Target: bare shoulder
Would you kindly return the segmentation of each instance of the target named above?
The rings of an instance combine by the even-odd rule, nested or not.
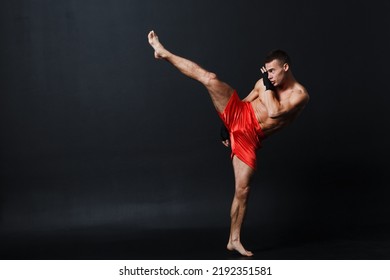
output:
[[[308,95],[308,93],[305,87],[301,84],[297,82],[294,86],[293,91],[295,93],[301,95]]]
[[[297,84],[294,86],[291,98],[294,101],[298,103],[307,103],[309,100],[309,96],[308,92],[304,86],[299,83],[295,83]]]
[[[296,83],[296,84],[293,89],[293,93],[301,97],[301,98],[303,97],[308,98],[309,96],[308,92],[305,87],[301,84],[300,83]]]

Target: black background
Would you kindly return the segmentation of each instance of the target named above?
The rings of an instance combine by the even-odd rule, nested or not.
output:
[[[294,75],[307,89],[311,97],[310,103],[294,124],[266,140],[258,156],[258,171],[254,178],[245,229],[251,229],[256,246],[278,233],[294,238],[348,234],[385,228],[389,221],[390,209],[387,173],[389,153],[388,142],[389,17],[390,3],[385,1],[353,1],[352,5],[337,1],[229,1],[85,0],[81,1],[22,0],[0,2],[0,119],[1,125],[0,176],[0,232],[3,242],[11,244],[2,251],[2,258],[135,258],[148,246],[158,250],[177,245],[183,246],[196,240],[205,240],[222,250],[228,238],[229,214],[234,185],[229,151],[219,143],[220,122],[205,89],[198,83],[183,76],[168,63],[154,60],[152,48],[147,44],[147,32],[155,30],[166,47],[177,54],[195,61],[237,89],[241,98],[248,94],[259,77],[259,69],[266,53],[273,48],[282,48],[291,55]],[[52,247],[83,246],[89,242],[88,252],[73,250],[58,254]],[[104,241],[111,251],[104,253],[92,248]],[[173,258],[191,257],[186,250]],[[294,258],[294,255],[276,255],[272,258]],[[210,237],[204,232],[219,232]]]

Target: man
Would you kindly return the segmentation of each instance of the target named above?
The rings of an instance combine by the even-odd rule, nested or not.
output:
[[[269,54],[265,61],[265,65],[261,68],[262,78],[258,80],[250,94],[241,101],[234,89],[227,84],[219,80],[215,74],[204,69],[195,63],[170,52],[161,44],[155,32],[151,31],[148,35],[148,40],[155,52],[155,58],[165,60],[169,62],[185,75],[200,82],[205,86],[218,113],[230,135],[230,140],[226,139],[224,144],[232,148],[232,161],[235,178],[235,193],[231,208],[231,224],[229,240],[227,246],[227,250],[235,250],[244,256],[252,256],[253,253],[245,249],[240,240],[241,229],[246,210],[249,191],[249,184],[256,168],[256,150],[260,148],[262,140],[292,122],[304,108],[309,99],[306,89],[296,81],[291,71],[289,57],[285,52],[278,50]]]

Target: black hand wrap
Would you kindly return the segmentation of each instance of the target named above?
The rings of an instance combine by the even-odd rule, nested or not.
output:
[[[266,90],[275,90],[275,88],[273,84],[271,82],[268,77],[268,72],[263,72],[262,75],[263,81],[264,87],[265,85]]]
[[[220,132],[220,136],[222,141],[225,141],[230,139],[229,133],[226,127],[224,127],[226,126],[222,124]]]

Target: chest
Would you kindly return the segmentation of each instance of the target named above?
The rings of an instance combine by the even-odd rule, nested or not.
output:
[[[288,102],[293,92],[292,90],[287,90],[289,91],[275,92],[274,92],[273,96],[274,100],[278,101],[280,103]],[[267,103],[265,103],[268,97],[269,100],[269,97],[265,95],[270,94],[267,92],[263,91],[259,93],[259,101],[263,104],[265,105]]]

